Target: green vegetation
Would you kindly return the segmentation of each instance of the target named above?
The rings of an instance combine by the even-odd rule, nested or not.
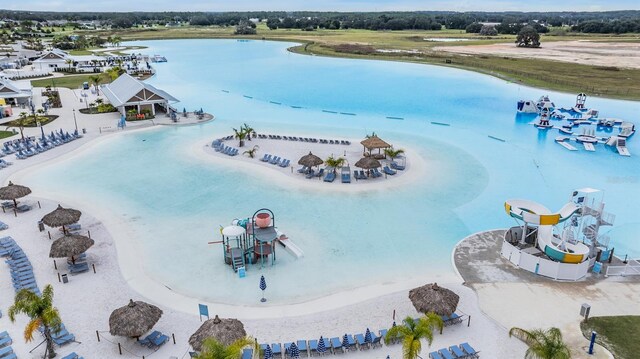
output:
[[[80,88],[84,82],[94,83],[91,79],[96,74],[83,74],[81,75],[67,75],[62,77],[58,77],[35,80],[32,80],[31,83],[33,87],[45,87],[50,86],[51,88],[62,87],[66,88],[75,89]],[[100,74],[102,84],[112,82],[111,77],[106,74]]]
[[[80,109],[79,112],[85,114],[97,114],[115,112],[118,110],[114,106],[108,103],[104,103],[104,99],[98,98],[96,101],[88,104],[89,108]]]
[[[15,127],[19,129],[22,138],[24,138],[23,131],[24,127],[34,127],[43,126],[51,122],[60,116],[54,115],[43,115],[39,112],[43,111],[38,109],[38,113],[34,115],[29,114],[25,112],[21,112],[18,118],[14,120],[4,123],[7,129],[11,127]]]
[[[2,139],[10,137],[15,135],[16,134],[12,131],[0,130],[0,139]]]
[[[34,333],[38,331],[41,326],[43,328],[46,344],[45,356],[51,359],[56,356],[52,334],[59,332],[62,322],[57,309],[53,305],[53,288],[49,283],[43,290],[40,296],[28,289],[22,289],[16,294],[14,303],[8,310],[8,315],[12,323],[15,322],[17,314],[24,314],[28,316],[30,320],[26,326],[24,332],[24,338],[27,343],[34,339]]]
[[[204,340],[201,352],[196,357],[196,359],[240,359],[242,356],[242,350],[247,347],[253,347],[254,351],[259,352],[260,349],[252,338],[246,337],[245,338],[241,338],[227,346],[219,342],[213,338],[208,338]]]
[[[607,317],[592,317],[587,321],[581,322],[581,328],[584,336],[590,340],[591,331],[596,331],[597,335],[596,339],[597,343],[610,350],[616,359],[632,359],[637,358],[640,351],[640,316],[611,316]]]
[[[546,330],[538,329],[528,331],[524,329],[514,327],[509,330],[509,337],[513,336],[523,341],[529,347],[525,354],[525,359],[570,359],[571,355],[569,347],[563,342],[562,333],[558,328],[551,328]]]
[[[416,359],[420,357],[422,343],[421,340],[425,339],[429,347],[433,340],[433,330],[437,329],[441,331],[444,325],[442,318],[438,315],[433,313],[428,313],[417,321],[410,317],[406,317],[401,325],[397,325],[390,328],[384,339],[386,345],[399,340],[402,344],[402,359]]]

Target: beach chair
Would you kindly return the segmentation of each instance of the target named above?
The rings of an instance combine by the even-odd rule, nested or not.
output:
[[[461,344],[460,345],[461,348],[469,357],[474,358],[478,358],[479,356],[479,352],[478,352],[472,347],[467,343],[466,342]]]
[[[7,336],[3,338],[0,338],[0,348],[3,347],[8,346],[12,344],[12,339],[8,336]]]
[[[449,322],[453,325],[457,324],[462,323],[463,319],[461,316],[454,312],[455,313],[452,313],[449,319]]]
[[[169,341],[169,337],[161,333],[159,335],[150,341],[149,347],[155,350],[156,350],[161,346],[167,342]]]
[[[432,359],[444,359],[438,352],[434,351],[434,352],[429,353],[429,358]]]
[[[396,170],[405,170],[405,166],[404,165],[400,165],[394,161],[392,161],[391,164],[391,168],[395,169]]]
[[[282,161],[279,166],[283,168],[285,168],[289,166],[290,162],[290,160],[286,159]]]
[[[273,343],[271,346],[274,357],[282,357],[282,348],[280,343]]]
[[[395,175],[396,173],[395,171],[391,169],[387,166],[384,166],[383,171],[386,174],[391,175]]]
[[[309,169],[308,167],[304,166],[300,168],[296,171],[299,173],[306,173]]]
[[[253,357],[253,350],[249,348],[245,349],[243,349],[242,355],[241,359],[252,359]]]
[[[152,341],[157,338],[162,334],[158,331],[153,331],[151,334],[147,335],[144,339],[140,340],[139,339],[137,343],[140,345],[149,347],[148,346],[152,343]]]
[[[463,358],[467,357],[467,354],[464,353],[459,346],[450,346],[449,349],[450,352],[454,354],[456,358]]]
[[[276,164],[278,161],[279,163],[280,157],[276,156],[268,162],[271,164]]]
[[[309,340],[308,344],[309,346],[309,354],[310,356],[314,356],[319,354],[317,351],[318,344],[318,340],[312,339],[314,340]]]
[[[80,357],[74,352],[71,353],[63,357],[62,359],[80,359]]]
[[[360,170],[359,173],[360,179],[366,180],[368,178],[364,171],[362,170]]]
[[[438,352],[441,356],[442,358],[447,359],[454,359],[454,358],[449,350],[445,348],[438,350]]]
[[[324,178],[324,182],[333,182],[335,179],[336,175],[332,172],[328,172]]]
[[[21,213],[26,212],[32,209],[32,207],[26,204],[22,204],[17,207],[16,206],[16,211]]]
[[[84,262],[83,263],[79,263],[68,265],[68,269],[71,275],[72,274],[73,275],[89,271],[89,267],[88,263]]]
[[[305,176],[305,178],[310,179],[315,176],[315,172],[312,168]]]
[[[11,346],[6,346],[8,347],[0,348],[0,358],[4,358],[2,359],[8,358],[9,355],[13,353],[13,348],[12,350]]]
[[[369,347],[368,343],[366,343],[365,339],[363,334],[360,333],[355,335],[355,339],[357,343],[360,350],[368,349]]]
[[[7,331],[4,331],[0,333],[0,338],[10,337],[10,336]]]
[[[382,347],[382,336],[377,336],[372,332],[371,331],[372,341],[371,346],[373,349]]]
[[[324,170],[325,172],[324,168],[321,168],[315,176],[318,177],[322,177],[324,174]]]
[[[335,337],[330,339],[331,347],[333,351],[334,354],[344,353],[345,349],[342,346],[341,340],[337,337]]]
[[[302,355],[302,353],[308,354],[307,355],[307,356],[309,355],[307,345],[307,341],[305,340],[297,340],[296,344],[298,347]]]
[[[265,162],[267,162],[270,157],[270,155],[268,154],[264,154],[264,155],[260,160],[260,161]]]

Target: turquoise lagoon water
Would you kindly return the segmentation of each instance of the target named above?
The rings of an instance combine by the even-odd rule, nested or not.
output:
[[[541,132],[527,124],[532,118],[516,116],[515,106],[518,99],[535,99],[547,92],[558,106],[572,106],[576,97],[521,86],[471,72],[440,67],[386,62],[337,59],[295,55],[285,49],[293,44],[275,42],[219,40],[184,40],[135,43],[149,47],[146,53],[165,55],[170,62],[156,65],[158,74],[148,81],[182,100],[177,108],[203,109],[216,115],[216,121],[197,126],[128,133],[101,143],[72,160],[37,170],[25,180],[30,186],[79,198],[88,198],[130,222],[135,237],[123,240],[139,241],[146,254],[140,257],[149,276],[180,293],[212,301],[242,304],[255,303],[259,297],[257,277],[264,273],[268,280],[270,304],[298,302],[360,286],[396,281],[403,277],[451,275],[450,254],[455,242],[476,231],[511,226],[514,222],[503,213],[503,200],[516,197],[536,200],[551,208],[561,208],[573,189],[588,186],[605,190],[607,209],[617,215],[613,241],[617,254],[640,255],[637,233],[640,192],[638,188],[640,156],[625,158],[599,145],[597,153],[570,152],[553,142],[558,131]],[[270,179],[197,159],[190,154],[196,142],[225,135],[245,121],[264,133],[307,134],[336,138],[360,138],[373,131],[389,141],[406,145],[435,165],[434,174],[407,187],[353,194],[298,190],[271,183]],[[221,249],[205,243],[219,239],[218,228],[234,218],[247,217],[262,206],[274,210],[278,226],[304,250],[306,257],[296,261],[281,250],[276,267],[249,268],[248,278],[239,279],[223,264]],[[589,98],[587,106],[600,109],[602,116],[638,121],[639,103]],[[640,155],[640,144],[633,138],[628,145],[632,154]],[[328,113],[322,110],[357,114],[353,116]],[[431,121],[449,123],[450,127],[435,125]]]

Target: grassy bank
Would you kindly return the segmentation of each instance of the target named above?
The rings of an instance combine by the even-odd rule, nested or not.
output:
[[[62,77],[49,78],[36,80],[32,80],[31,83],[33,87],[44,87],[51,86],[52,88],[59,87],[74,89],[80,88],[84,82],[92,83],[91,77],[97,75],[92,73],[93,74],[70,75],[66,75]],[[100,74],[101,78],[101,84],[111,82],[111,78],[106,74],[102,73],[104,74]]]
[[[484,38],[458,30],[428,31],[380,31],[358,30],[328,30],[306,31],[291,29],[268,30],[265,25],[259,25],[255,36],[241,36],[243,38],[300,42],[301,46],[293,47],[292,51],[296,53],[338,57],[401,61],[456,67],[477,71],[526,85],[571,93],[586,92],[591,95],[625,99],[640,100],[640,70],[585,65],[538,59],[516,59],[508,57],[477,55],[459,55],[432,50],[434,46],[442,45],[441,42],[428,41],[424,39],[449,37],[464,38],[469,41],[446,44],[453,46],[488,44],[504,42],[513,43],[515,36],[505,35],[492,38]],[[96,32],[102,36],[118,35],[124,40],[231,38],[240,38],[233,35],[234,27],[179,27],[172,28],[132,29],[120,31],[108,31]],[[592,35],[546,36],[541,41],[579,40],[584,39],[603,42],[620,41],[638,41],[637,34],[616,36]],[[382,53],[377,50],[390,50],[413,51],[418,53]]]
[[[596,331],[597,335],[596,339],[597,343],[605,347],[613,354],[616,359],[637,359],[640,352],[640,316],[612,316],[610,317],[593,317],[589,318],[588,322],[581,322],[581,328],[583,333],[586,338],[590,339],[591,331]]]

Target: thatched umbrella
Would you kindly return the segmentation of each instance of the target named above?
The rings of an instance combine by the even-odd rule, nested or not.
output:
[[[200,351],[204,340],[209,338],[213,338],[222,344],[227,346],[238,340],[246,337],[246,332],[242,323],[236,319],[220,319],[217,314],[214,319],[210,319],[204,322],[201,326],[189,339],[189,343],[195,351]]]
[[[11,200],[14,202],[14,206],[17,207],[17,198],[20,198],[26,196],[32,192],[29,187],[14,184],[10,181],[8,185],[4,187],[0,188],[0,200]]]
[[[71,235],[67,236],[64,236],[54,241],[51,246],[49,257],[52,258],[56,258],[73,257],[85,252],[85,251],[95,244],[94,240],[84,236],[80,235]]]
[[[377,168],[381,167],[381,166],[380,162],[376,159],[372,157],[363,157],[355,163],[355,166],[360,168],[369,170],[370,169]]]
[[[362,141],[361,142],[365,149],[370,151],[373,149],[378,149],[380,154],[380,149],[384,148],[388,148],[392,146],[391,145],[378,137],[377,135],[374,135]]]
[[[51,227],[58,227],[62,226],[63,232],[67,233],[64,226],[69,225],[75,223],[79,220],[81,216],[81,212],[77,210],[69,208],[64,208],[59,204],[58,207],[53,211],[47,214],[43,217],[41,221],[45,224]]]
[[[130,299],[130,303],[113,311],[109,318],[110,335],[115,335],[129,337],[140,337],[151,329],[159,320],[163,313],[161,309],[153,305],[140,301],[134,301]]]
[[[451,290],[438,286],[437,283],[432,283],[418,288],[412,289],[409,293],[409,297],[417,311],[422,313],[433,312],[438,315],[450,315],[456,310],[459,300],[459,296]]]
[[[312,167],[321,165],[324,161],[320,158],[318,156],[314,155],[310,152],[309,153],[309,154],[302,157],[300,159],[297,164],[308,167]]]

